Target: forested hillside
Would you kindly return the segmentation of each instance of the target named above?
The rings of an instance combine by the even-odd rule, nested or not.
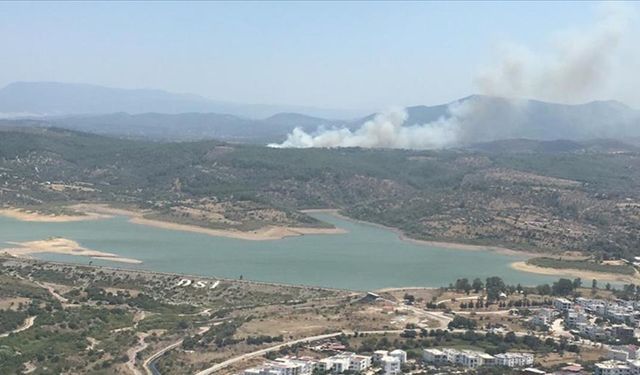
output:
[[[580,250],[611,255],[639,254],[640,220],[640,155],[634,147],[606,141],[560,143],[512,141],[474,146],[473,150],[418,151],[355,149],[281,149],[207,141],[183,143],[157,143],[116,139],[59,129],[5,129],[0,130],[0,199],[3,205],[51,211],[79,202],[99,202],[151,209],[153,217],[211,227],[230,227],[247,230],[270,224],[323,226],[298,210],[312,208],[337,208],[350,217],[396,227],[412,238],[505,246],[522,249],[546,251]]]

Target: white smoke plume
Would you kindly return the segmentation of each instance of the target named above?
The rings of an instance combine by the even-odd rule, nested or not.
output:
[[[479,73],[475,80],[476,85],[484,94],[506,97],[524,97],[566,103],[577,103],[588,99],[609,80],[618,49],[628,27],[632,11],[621,4],[603,3],[598,10],[599,19],[590,29],[560,33],[555,38],[548,54],[533,52],[523,45],[511,44],[504,46],[498,63]]]
[[[283,143],[268,145],[276,148],[345,147],[426,149],[442,148],[475,141],[522,136],[520,131],[524,127],[527,101],[517,99],[522,97],[568,103],[584,100],[610,78],[612,66],[631,13],[626,7],[604,4],[600,10],[600,19],[588,30],[558,35],[550,54],[534,53],[524,46],[510,45],[490,69],[486,69],[477,75],[474,83],[483,94],[507,98],[501,110],[485,104],[489,102],[474,98],[449,105],[448,115],[430,123],[418,125],[406,124],[408,117],[406,110],[393,110],[378,115],[355,130],[319,128],[316,132],[310,134],[299,128],[294,129]]]
[[[288,148],[292,147],[299,148],[322,147],[326,148],[339,147],[392,148],[421,149],[441,148],[454,144],[457,138],[457,126],[455,126],[455,119],[460,109],[452,106],[450,110],[451,117],[423,125],[404,126],[408,116],[406,110],[399,108],[390,110],[377,115],[373,119],[366,122],[359,128],[353,131],[347,128],[335,129],[327,129],[321,128],[312,135],[299,128],[295,128],[283,143],[269,145],[270,147],[283,148]]]

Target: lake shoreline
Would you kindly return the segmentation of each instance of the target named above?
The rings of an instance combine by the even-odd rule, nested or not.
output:
[[[73,215],[45,214],[33,211],[15,208],[2,208],[0,211],[0,216],[7,217],[22,221],[31,222],[72,222],[94,220],[108,218],[109,216],[103,214],[87,212],[81,215]]]
[[[0,248],[0,253],[4,253],[17,258],[31,258],[31,254],[48,253],[88,257],[94,259],[105,260],[122,263],[135,264],[142,264],[141,260],[123,257],[117,254],[91,249],[83,247],[75,241],[63,238],[50,238],[52,239],[22,242],[7,242],[18,247]]]
[[[0,209],[0,215],[23,221],[44,222],[68,222],[103,219],[118,216],[127,217],[130,223],[165,229],[204,234],[212,236],[254,241],[270,241],[306,235],[344,234],[348,232],[342,228],[327,228],[267,226],[254,231],[242,231],[230,229],[220,229],[208,228],[196,225],[178,223],[162,220],[145,218],[146,210],[140,210],[116,208],[103,203],[79,203],[67,207],[82,214],[77,216],[69,215],[49,215],[13,208]],[[509,256],[522,256],[528,258],[552,253],[542,252],[538,253],[522,250],[517,250],[499,246],[466,244],[466,243],[423,240],[408,237],[402,230],[377,223],[351,218],[340,213],[339,209],[326,208],[322,209],[312,209],[300,210],[304,213],[326,213],[347,221],[376,227],[394,232],[398,237],[402,241],[419,245],[455,250],[472,251],[487,251]]]
[[[317,228],[274,226],[267,226],[254,231],[243,231],[228,229],[218,229],[208,228],[196,225],[184,224],[161,220],[145,218],[145,212],[141,210],[131,210],[115,208],[102,204],[79,204],[71,207],[82,212],[94,212],[98,214],[104,214],[128,217],[131,223],[164,229],[181,231],[204,234],[212,236],[254,241],[276,240],[304,235],[327,234],[339,234],[346,232],[339,228]]]
[[[307,210],[301,210],[301,212],[308,213],[326,213],[337,217],[344,220],[360,224],[368,225],[392,231],[398,236],[401,241],[415,244],[454,250],[471,251],[484,251],[493,252],[504,255],[517,256],[523,256],[529,258],[551,253],[542,252],[538,253],[522,250],[517,250],[499,246],[466,244],[457,242],[450,242],[423,240],[416,239],[409,237],[401,230],[397,228],[386,226],[382,224],[351,218],[340,213],[338,209],[311,209]]]
[[[531,265],[523,261],[511,263],[510,267],[518,271],[537,274],[541,275],[565,277],[569,276],[571,277],[580,278],[584,281],[592,280],[594,279],[614,282],[631,283],[636,283],[640,282],[640,276],[636,271],[636,275],[625,275],[610,273],[575,269],[542,267]]]
[[[184,224],[161,220],[145,218],[146,211],[138,210],[115,208],[106,204],[92,203],[82,203],[67,207],[82,215],[50,215],[13,208],[0,209],[0,215],[22,221],[33,222],[73,222],[104,219],[116,216],[126,216],[131,223],[165,229],[204,234],[212,236],[254,241],[275,240],[306,235],[342,234],[347,232],[340,228],[318,228],[308,227],[266,226],[254,231],[242,231],[230,229],[220,229],[208,228],[196,225]]]

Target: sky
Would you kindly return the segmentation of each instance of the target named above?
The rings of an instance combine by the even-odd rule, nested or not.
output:
[[[395,105],[441,104],[475,93],[508,94],[568,102],[615,99],[640,109],[637,45],[640,33],[636,15],[639,5],[630,3],[615,6],[628,20],[613,23],[626,23],[614,50],[603,52],[595,72],[601,76],[587,90],[558,97],[534,82],[551,77],[544,72],[529,72],[537,77],[524,80],[528,87],[491,92],[497,86],[483,78],[502,67],[509,69],[511,51],[519,51],[527,60],[525,68],[533,71],[539,65],[555,69],[559,59],[571,59],[562,52],[580,44],[572,41],[597,29],[607,4],[584,2],[268,2],[104,2],[1,2],[0,7],[0,87],[15,81],[49,81],[87,83],[126,88],[153,88],[176,92],[198,94],[212,99],[243,103],[299,105],[328,108],[374,110]]]

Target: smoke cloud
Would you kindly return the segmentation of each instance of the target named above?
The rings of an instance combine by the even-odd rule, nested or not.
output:
[[[462,106],[450,106],[450,116],[428,124],[405,126],[408,116],[407,110],[398,108],[376,115],[373,119],[366,122],[360,127],[353,131],[347,128],[335,129],[327,129],[321,128],[313,134],[309,134],[299,128],[294,129],[283,143],[268,145],[272,147],[283,148],[295,147],[299,148],[322,147],[328,148],[335,147],[395,148],[420,149],[442,148],[454,144],[457,138],[458,127],[454,124],[458,114],[463,112]]]
[[[623,6],[604,4],[600,9],[598,21],[588,30],[565,32],[556,36],[548,54],[534,52],[524,46],[513,44],[506,46],[495,63],[488,69],[482,70],[473,81],[482,94],[505,98],[497,100],[486,100],[476,97],[449,105],[446,116],[425,124],[409,124],[407,110],[397,109],[382,113],[354,130],[346,128],[319,128],[316,132],[308,133],[300,128],[294,129],[283,143],[268,145],[277,148],[345,147],[428,149],[443,148],[476,141],[502,138],[534,136],[548,131],[541,129],[524,129],[532,123],[527,119],[529,102],[518,98],[524,97],[566,103],[581,102],[610,79],[612,66],[631,13]]]
[[[600,5],[598,20],[591,29],[576,31],[564,32],[557,35],[552,45],[550,54],[536,53],[524,46],[512,44],[504,46],[499,61],[490,68],[479,73],[475,80],[476,85],[484,94],[508,97],[525,97],[565,103],[576,103],[591,98],[593,94],[607,82],[622,39],[629,23],[630,12],[621,4],[605,4]]]

